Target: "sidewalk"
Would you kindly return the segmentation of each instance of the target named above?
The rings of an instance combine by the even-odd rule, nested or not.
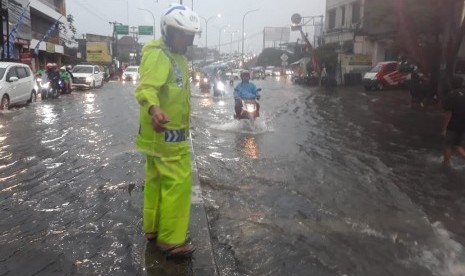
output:
[[[189,229],[191,237],[197,249],[193,254],[192,263],[193,276],[214,276],[218,275],[210,238],[210,233],[201,190],[197,167],[195,160],[195,153],[191,144],[192,154],[192,176],[193,180],[192,187],[192,196],[191,217]]]

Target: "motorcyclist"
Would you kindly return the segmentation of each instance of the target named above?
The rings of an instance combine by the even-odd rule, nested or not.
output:
[[[66,71],[66,67],[64,66],[63,65],[60,69],[60,76],[63,80],[65,84],[65,91],[67,92],[71,92],[71,75]]]
[[[255,99],[260,99],[259,91],[257,89],[254,83],[250,82],[250,72],[247,70],[243,70],[240,75],[241,79],[241,83],[236,86],[234,90],[235,106],[235,118],[239,120],[242,109],[242,99],[248,100]],[[257,101],[257,117],[258,117],[260,106]]]
[[[57,64],[55,63],[48,63],[46,66],[47,70],[46,72],[48,80],[50,80],[54,88],[58,88],[58,81],[60,77],[60,75],[58,71],[57,70]]]
[[[234,76],[232,71],[231,70],[229,77],[229,82],[230,86],[233,86],[234,84]]]
[[[74,80],[74,75],[72,73],[72,67],[73,66],[70,65],[66,66],[66,72],[68,72],[68,74],[69,74],[72,81]]]

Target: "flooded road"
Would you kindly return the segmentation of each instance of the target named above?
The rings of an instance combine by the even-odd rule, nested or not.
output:
[[[225,98],[213,98],[194,89],[192,100],[193,109],[192,130],[196,163],[199,171],[217,268],[219,275],[452,275],[465,275],[465,222],[465,164],[457,159],[449,170],[441,166],[440,112],[410,109],[404,91],[366,93],[357,88],[342,88],[331,92],[293,85],[285,80],[269,79],[255,83],[262,88],[261,115],[253,131],[232,118],[233,102],[230,92]],[[138,106],[133,98],[133,84],[110,83],[101,89],[74,92],[55,100],[39,101],[33,105],[16,107],[0,115],[0,275],[192,275],[189,265],[163,261],[153,244],[146,243],[141,234],[141,215],[144,172],[144,158],[134,150],[134,137],[138,129]]]
[[[451,169],[441,167],[441,114],[437,111],[428,112],[409,108],[406,92],[390,91],[366,93],[359,88],[342,88],[332,91],[294,86],[284,80],[256,81],[257,86],[263,88],[261,104],[262,115],[254,132],[232,119],[233,103],[230,93],[224,101],[198,92],[194,97],[194,147],[207,209],[217,263],[221,275],[465,275],[465,224],[462,218],[465,214],[465,163],[457,159]]]
[[[133,96],[133,86],[111,83],[100,89],[74,92],[56,99],[40,101],[29,106],[13,108],[0,114],[0,234],[0,275],[109,275],[116,272],[120,275],[138,275],[144,270],[143,258],[145,243],[140,232],[141,218],[141,198],[143,178],[143,158],[134,150],[133,141],[138,128],[136,103]]]

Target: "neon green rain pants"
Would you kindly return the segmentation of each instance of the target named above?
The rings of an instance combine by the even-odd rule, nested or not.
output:
[[[162,158],[151,156],[147,156],[146,167],[146,178],[144,190],[143,229],[144,233],[153,233],[158,232],[157,242],[175,245],[184,243],[186,238],[190,215],[192,178],[191,159],[190,153],[180,157],[174,158]]]

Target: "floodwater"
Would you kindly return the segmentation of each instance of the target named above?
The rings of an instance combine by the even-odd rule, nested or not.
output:
[[[261,115],[254,130],[232,119],[233,103],[230,86],[226,97],[216,98],[193,89],[192,135],[217,268],[220,275],[364,275],[454,276],[465,275],[465,187],[465,162],[455,159],[451,168],[441,167],[441,115],[439,111],[411,109],[404,91],[365,92],[357,88],[342,88],[330,91],[293,85],[285,79],[269,79],[255,83],[262,88]],[[134,99],[132,83],[110,83],[101,89],[78,91],[55,100],[44,100],[28,106],[19,106],[0,114],[0,275],[192,275],[189,264],[164,261],[152,243],[145,243],[141,233],[141,215],[144,172],[144,159],[134,148],[134,137],[138,129],[138,106]]]
[[[138,130],[138,106],[133,96],[134,87],[133,83],[109,83],[100,89],[76,91],[69,95],[63,95],[58,99],[43,100],[29,106],[19,106],[0,114],[0,275],[186,275],[188,270],[186,264],[173,264],[164,260],[154,244],[146,243],[141,232],[142,196],[144,173],[144,158],[134,149],[134,138]]]
[[[331,91],[293,85],[287,79],[270,79],[254,82],[263,89],[261,103],[261,116],[254,131],[232,118],[233,110],[232,87],[225,98],[214,98],[199,91],[194,93],[193,133],[195,154],[206,204],[219,275],[410,275],[449,275],[454,276],[465,275],[465,161],[455,159],[452,168],[443,168],[441,164],[441,112],[409,107],[407,91],[364,92],[360,87],[335,89]]]

